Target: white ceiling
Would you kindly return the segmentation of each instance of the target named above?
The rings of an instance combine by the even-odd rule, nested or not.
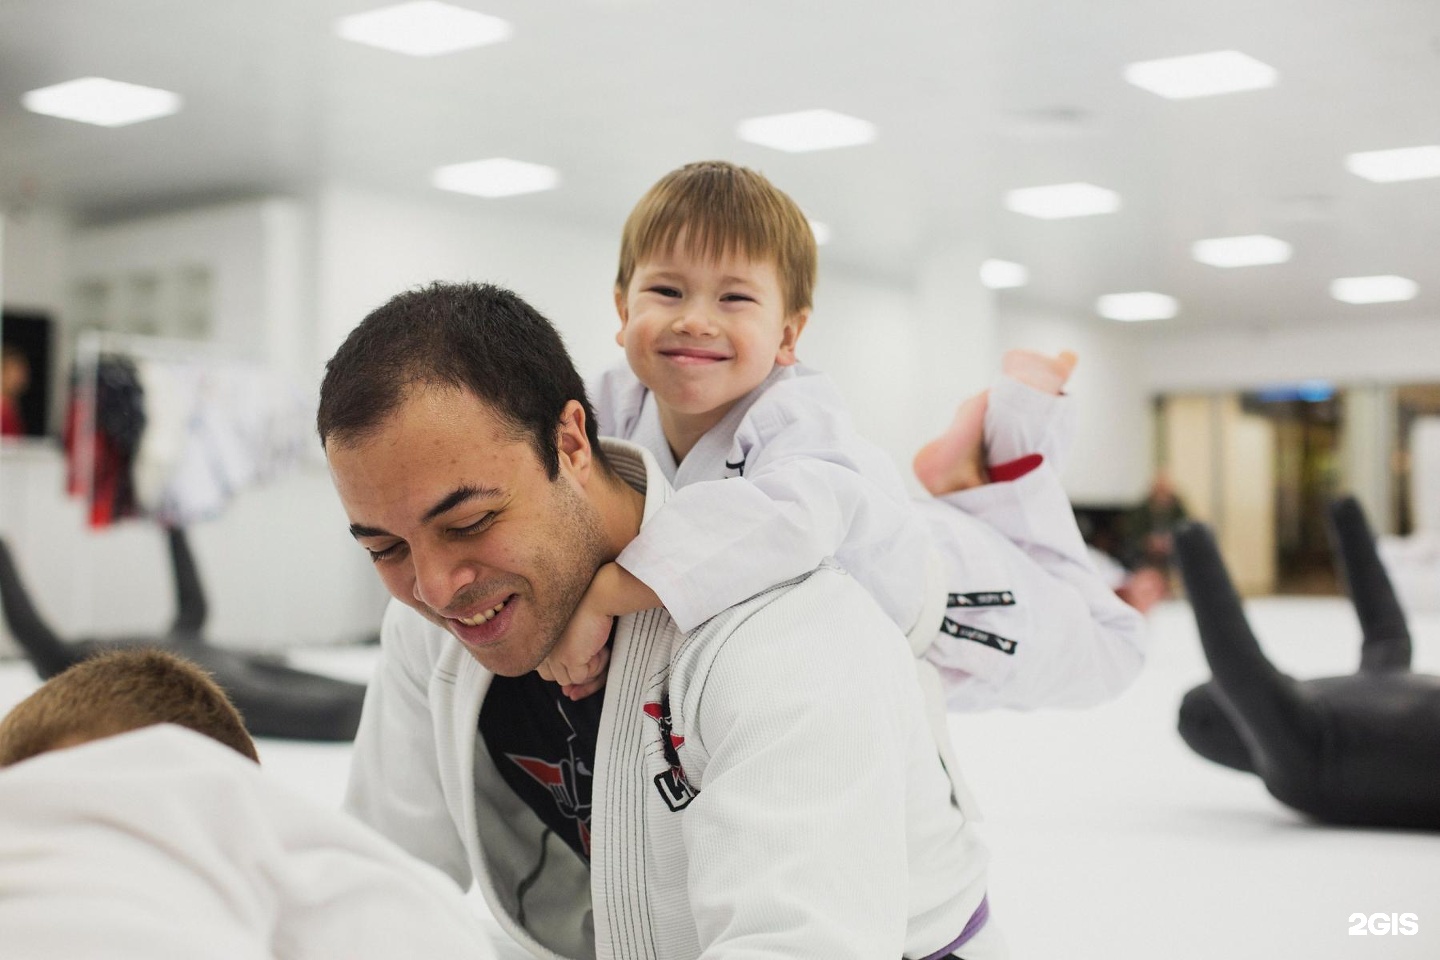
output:
[[[335,17],[384,5],[384,0],[0,0],[0,203],[59,207],[92,222],[223,198],[305,190],[331,178],[433,199],[429,173],[438,165],[499,155],[557,166],[565,181],[558,191],[495,201],[444,194],[457,203],[617,230],[633,200],[661,173],[688,160],[722,156],[760,168],[834,231],[824,263],[903,280],[926,250],[981,237],[992,255],[1029,266],[1031,286],[1001,293],[1005,305],[1033,304],[1089,316],[1100,293],[1151,289],[1179,297],[1182,312],[1168,328],[1366,322],[1440,315],[1440,179],[1375,185],[1344,170],[1348,152],[1440,143],[1440,0],[1069,0],[728,0],[453,0],[515,24],[510,42],[435,58],[411,58],[343,41],[332,32]],[[178,91],[186,108],[174,116],[112,130],[28,114],[19,104],[24,91],[90,74]],[[1127,62],[1221,49],[1239,49],[1280,71],[1272,89],[1189,101],[1167,101],[1123,81]],[[875,122],[879,139],[863,147],[787,155],[737,141],[732,130],[742,118],[816,107],[835,109]],[[1006,189],[1076,180],[1118,190],[1124,207],[1109,215],[1046,223],[1003,210]],[[1221,271],[1189,259],[1196,239],[1266,232],[1294,244],[1287,264]],[[1334,277],[1394,273],[1418,281],[1421,295],[1410,303],[1361,307],[1331,301],[1327,286]]]

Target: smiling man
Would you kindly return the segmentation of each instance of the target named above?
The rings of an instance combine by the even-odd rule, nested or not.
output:
[[[592,577],[627,545],[672,492],[654,459],[636,445],[598,439],[582,383],[553,327],[513,293],[488,285],[437,285],[398,296],[363,320],[330,361],[321,393],[318,428],[351,529],[395,599],[385,615],[381,664],[367,694],[346,805],[357,815],[464,886],[477,883],[504,929],[536,956],[665,958],[724,957],[986,958],[1004,955],[985,900],[985,853],[954,797],[927,720],[908,644],[864,590],[831,563],[747,600],[684,634],[661,608],[621,617],[612,632],[609,681],[601,692],[573,703],[534,671],[556,643]]]

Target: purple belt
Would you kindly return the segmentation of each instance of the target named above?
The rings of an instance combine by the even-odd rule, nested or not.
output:
[[[953,953],[974,937],[980,930],[989,918],[988,894],[982,900],[956,939],[932,954],[926,956],[921,960],[941,960]]]

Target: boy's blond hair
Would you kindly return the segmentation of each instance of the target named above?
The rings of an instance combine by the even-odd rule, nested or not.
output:
[[[257,751],[236,708],[210,675],[189,661],[159,649],[142,648],[104,653],[88,658],[53,677],[0,720],[0,768],[45,752],[162,723],[178,724],[215,739],[258,763]]]
[[[702,161],[686,165],[662,177],[638,202],[624,224],[616,289],[626,291],[639,261],[673,250],[682,234],[686,253],[709,260],[737,254],[752,260],[773,260],[785,298],[787,316],[811,307],[818,268],[816,243],[810,223],[795,202],[756,171],[724,161]]]

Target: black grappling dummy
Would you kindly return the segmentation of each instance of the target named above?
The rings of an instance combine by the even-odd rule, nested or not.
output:
[[[1363,632],[1360,668],[1354,675],[1298,681],[1277,670],[1266,658],[1250,628],[1209,529],[1201,523],[1186,524],[1175,532],[1175,549],[1213,679],[1187,693],[1180,707],[1179,730],[1186,743],[1204,758],[1259,775],[1274,798],[1318,820],[1337,824],[1440,829],[1440,677],[1410,673],[1411,642],[1403,613],[1380,561],[1362,510],[1352,497],[1331,506],[1332,543]]]
[[[187,659],[211,674],[236,706],[252,736],[325,741],[350,741],[356,733],[366,686],[290,667],[281,656],[226,648],[207,643],[203,635],[207,604],[198,569],[182,528],[167,530],[176,595],[176,617],[164,634],[94,639],[65,640],[55,633],[35,607],[6,544],[0,538],[0,609],[12,634],[31,661],[41,679],[48,679],[98,651],[157,646]]]

